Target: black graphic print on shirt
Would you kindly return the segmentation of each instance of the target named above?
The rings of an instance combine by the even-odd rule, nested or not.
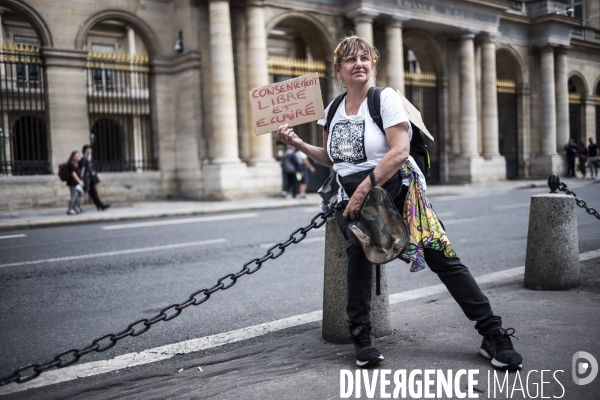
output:
[[[341,120],[335,124],[331,134],[330,153],[334,163],[343,162],[348,162],[354,164],[359,164],[367,160],[364,141],[365,125],[365,121]]]

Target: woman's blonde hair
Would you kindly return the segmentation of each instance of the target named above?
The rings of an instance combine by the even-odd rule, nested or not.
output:
[[[332,60],[335,72],[345,58],[356,53],[361,50],[369,54],[375,66],[379,58],[379,51],[365,38],[361,38],[357,36],[348,36],[341,39],[334,51],[333,59]],[[376,68],[373,68],[372,73],[375,77],[376,73]],[[336,73],[336,80],[339,86],[340,84],[339,80]]]
[[[80,152],[76,150],[72,152],[68,160],[68,163],[75,161],[74,160],[75,155]]]

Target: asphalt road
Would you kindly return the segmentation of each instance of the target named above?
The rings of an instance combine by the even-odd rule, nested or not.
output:
[[[9,232],[24,237],[0,238],[0,377],[28,363],[49,361],[58,353],[73,348],[83,348],[102,335],[121,331],[132,321],[153,316],[164,306],[185,300],[196,290],[214,285],[219,277],[240,270],[245,261],[264,255],[269,244],[286,239],[291,231],[307,224],[318,208],[298,208],[226,214],[244,218],[107,230],[102,227],[129,223],[96,224]],[[106,352],[88,354],[82,361],[113,358],[118,355],[223,332],[316,310],[322,307],[324,228],[310,232],[305,241],[288,249],[282,257],[267,262],[258,273],[243,277],[230,290],[215,293],[209,301],[197,307],[189,307],[175,320],[157,323],[147,333],[135,338],[126,338]],[[442,197],[430,199],[445,225],[454,249],[475,276],[524,265],[530,197],[548,189],[526,189],[504,194]],[[387,266],[389,294],[440,283],[430,270],[410,274],[406,264],[396,261]],[[579,253],[600,249],[600,222],[578,208]],[[578,196],[600,211],[600,185],[588,185],[576,190]],[[65,260],[61,258],[94,255],[88,258]],[[161,219],[131,222],[165,222]]]

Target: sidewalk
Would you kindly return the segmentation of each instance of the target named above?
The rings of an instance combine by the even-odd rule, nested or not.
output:
[[[172,217],[223,212],[230,212],[300,206],[317,206],[321,200],[317,193],[308,193],[306,200],[286,199],[278,197],[263,198],[229,201],[174,201],[144,202],[124,204],[114,204],[112,208],[104,212],[97,212],[92,205],[83,205],[85,213],[73,216],[66,215],[66,208],[43,208],[0,212],[0,231],[6,231],[64,225],[163,217]],[[536,187],[547,187],[547,180],[509,180],[511,181],[488,182],[459,185],[430,185],[427,191],[429,197],[501,192]],[[600,182],[600,181],[573,180],[566,180],[568,186],[572,183],[583,185]]]
[[[527,290],[522,287],[522,276],[482,286],[497,314],[503,316],[505,327],[515,327],[517,339],[512,340],[525,359],[520,373],[496,371],[498,384],[494,384],[494,372],[488,360],[477,354],[481,339],[447,292],[390,306],[394,334],[378,339],[378,347],[386,358],[377,368],[366,372],[369,380],[386,370],[391,371],[386,392],[393,393],[395,386],[393,376],[396,371],[406,371],[407,383],[410,371],[421,370],[415,378],[423,384],[425,370],[437,370],[444,374],[449,370],[456,375],[460,369],[471,370],[477,383],[473,385],[473,392],[481,399],[561,398],[568,400],[597,400],[600,389],[600,375],[588,385],[579,386],[574,383],[571,373],[572,357],[577,351],[585,351],[600,359],[600,343],[597,338],[600,327],[600,257],[582,261],[582,284],[578,289],[556,292]],[[321,340],[321,325],[318,321],[284,335],[271,334],[237,343],[220,352],[202,351],[186,356],[176,356],[166,362],[100,375],[98,379],[78,379],[57,387],[49,386],[11,394],[2,399],[252,399],[260,400],[340,399],[342,370],[355,374],[354,353],[352,345],[332,345]],[[381,398],[381,380],[377,379],[374,397],[366,396],[364,380],[361,386],[361,396],[352,391],[351,398]],[[454,398],[458,398],[456,390],[467,393],[467,379],[464,375],[454,389]],[[436,393],[436,378],[434,374],[431,393]],[[412,395],[408,391],[405,398],[426,398]],[[347,390],[346,381],[342,381],[343,391]]]

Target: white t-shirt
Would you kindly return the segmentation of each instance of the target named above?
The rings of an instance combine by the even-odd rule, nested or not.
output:
[[[374,168],[390,149],[386,136],[379,129],[369,114],[367,99],[364,100],[359,109],[357,115],[346,115],[345,97],[333,117],[329,131],[327,146],[327,152],[333,163],[333,167],[339,176],[346,176],[358,172]],[[380,111],[384,129],[408,121],[401,99],[397,92],[390,88],[386,88],[381,93],[380,101],[381,107]],[[418,172],[421,183],[426,188],[425,178],[412,157],[408,157],[414,169]],[[325,118],[318,120],[318,124],[324,126],[327,122],[327,116],[331,102],[325,110]],[[412,130],[409,123],[409,141],[412,137]],[[403,180],[403,184],[408,185],[408,180]],[[338,196],[338,200],[342,201],[342,196]]]
[[[304,165],[304,161],[307,157],[307,155],[299,150],[295,152],[296,157],[298,161],[301,166]]]

